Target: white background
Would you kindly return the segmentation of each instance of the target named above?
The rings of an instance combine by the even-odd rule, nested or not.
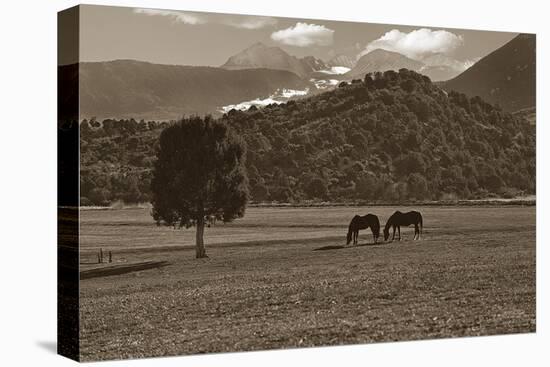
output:
[[[24,1],[4,0],[0,12],[0,72],[0,272],[0,364],[4,366],[63,366],[75,363],[55,354],[56,328],[56,12],[78,3],[61,0]],[[537,230],[537,334],[378,344],[268,352],[239,353],[102,363],[101,366],[248,366],[313,365],[318,366],[361,365],[465,366],[490,365],[507,366],[530,365],[548,365],[550,357],[543,345],[549,345],[549,291],[548,230],[549,179],[548,168],[549,150],[548,107],[550,27],[545,1],[518,0],[514,1],[435,1],[421,0],[355,1],[349,0],[319,1],[278,0],[274,1],[246,0],[155,0],[128,1],[92,1],[97,4],[118,5],[310,18],[510,31],[537,33],[537,158]]]

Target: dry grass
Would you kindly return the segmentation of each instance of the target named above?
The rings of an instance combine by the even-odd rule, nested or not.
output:
[[[371,234],[361,231],[359,247],[343,247],[347,223],[355,213],[376,212],[383,223],[395,208],[384,207],[372,208],[250,209],[244,218],[230,225],[221,225],[206,229],[208,259],[195,260],[192,246],[193,230],[176,231],[153,225],[147,209],[82,212],[82,270],[155,261],[168,261],[166,266],[110,276],[81,280],[81,352],[83,360],[93,360],[326,345],[527,332],[535,331],[535,207],[421,207],[425,222],[424,240],[411,242],[413,229],[402,230],[405,241],[370,246]],[[100,266],[91,264],[99,247],[113,251],[114,263]]]

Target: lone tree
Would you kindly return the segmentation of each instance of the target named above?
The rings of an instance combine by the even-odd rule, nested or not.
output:
[[[199,117],[185,118],[162,131],[151,183],[152,201],[152,215],[158,224],[188,228],[196,225],[196,258],[207,257],[203,239],[205,223],[209,224],[217,220],[228,222],[243,216],[248,198],[248,182],[245,165],[245,145],[242,139],[232,132],[226,124],[207,116],[203,119]]]

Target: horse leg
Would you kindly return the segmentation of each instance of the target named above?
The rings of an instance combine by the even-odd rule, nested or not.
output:
[[[398,231],[398,235],[399,237],[398,241],[401,241],[400,226],[397,227]]]
[[[354,231],[354,245],[357,245],[358,241],[358,235],[359,231],[357,230],[358,231]]]
[[[395,226],[391,227],[393,228],[392,240],[391,241],[393,242],[395,238],[395,234],[396,228]]]
[[[418,224],[415,224],[415,235],[413,239],[414,240],[418,240],[419,238],[419,229]]]

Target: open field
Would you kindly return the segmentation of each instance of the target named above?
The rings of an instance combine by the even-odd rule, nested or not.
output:
[[[360,246],[344,246],[347,225],[354,214],[376,213],[383,224],[396,207],[352,208],[249,208],[245,217],[230,224],[219,224],[205,230],[208,259],[194,260],[194,229],[180,230],[155,226],[147,209],[121,210],[90,210],[81,212],[81,274],[86,274],[81,281],[81,356],[87,360],[312,346],[527,332],[535,332],[535,206],[453,207],[420,207],[424,220],[424,235],[422,241],[412,241],[413,228],[402,230],[404,241],[373,245],[370,231],[360,231]],[[113,264],[97,264],[98,248],[113,252]]]

